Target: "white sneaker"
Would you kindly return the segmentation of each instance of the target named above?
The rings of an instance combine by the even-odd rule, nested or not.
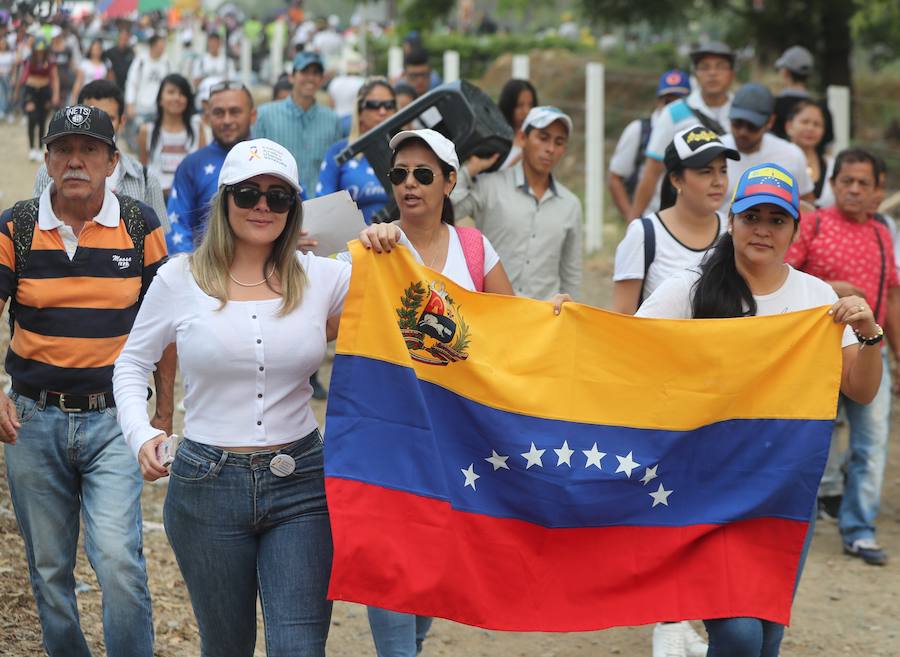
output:
[[[687,657],[687,653],[683,627],[681,623],[658,623],[654,628],[652,637],[653,651],[653,657]]]
[[[708,644],[699,634],[688,621],[683,621],[681,624],[683,628],[683,635],[688,657],[706,657],[708,648]]]

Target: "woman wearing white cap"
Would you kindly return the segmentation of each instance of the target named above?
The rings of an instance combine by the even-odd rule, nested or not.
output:
[[[466,289],[512,295],[513,291],[499,258],[488,240],[475,229],[454,226],[453,209],[448,197],[456,182],[459,162],[453,143],[435,131],[426,129],[399,132],[389,143],[393,151],[389,176],[400,212],[400,220],[387,224],[373,224],[360,235],[361,243],[377,252],[390,251],[392,246],[399,243],[407,247],[422,264],[441,273]],[[368,615],[378,657],[413,657],[420,652],[432,618],[368,607]]]
[[[347,263],[295,251],[302,221],[296,161],[285,148],[265,138],[238,143],[225,158],[202,243],[192,255],[173,259],[159,270],[115,367],[114,382],[120,423],[148,481],[171,474],[164,510],[165,528],[189,591],[200,632],[202,656],[251,657],[256,644],[256,595],[262,602],[268,655],[324,655],[332,604],[325,599],[333,552],[324,490],[322,441],[309,402],[312,392],[308,379],[324,357],[326,341],[334,336],[351,275]],[[176,341],[185,383],[185,435],[168,470],[160,460],[157,447],[167,438],[148,424],[145,379],[165,347]]]

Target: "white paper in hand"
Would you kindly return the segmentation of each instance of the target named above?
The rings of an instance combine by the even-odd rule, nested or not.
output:
[[[346,250],[347,242],[358,238],[359,234],[366,226],[362,213],[347,191],[343,190],[303,202],[303,230],[308,231],[308,237],[317,240],[318,244],[313,250],[314,255],[327,256]]]

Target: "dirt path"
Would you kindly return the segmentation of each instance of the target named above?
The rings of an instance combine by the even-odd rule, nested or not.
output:
[[[782,654],[787,657],[817,655],[858,655],[891,657],[900,654],[900,458],[896,429],[892,436],[894,444],[884,488],[879,537],[894,559],[886,568],[873,568],[842,555],[835,525],[820,521],[794,608],[793,625],[785,636]],[[650,656],[650,627],[622,628],[601,632],[572,634],[536,634],[496,633],[437,620],[424,648],[423,657],[596,657],[601,655]],[[179,657],[199,654],[196,631],[185,588],[161,527],[161,513],[166,487],[164,482],[146,486],[143,498],[146,555],[152,592],[158,657]],[[42,654],[39,625],[29,585],[22,543],[17,531],[6,486],[5,467],[0,470],[0,655],[20,657]],[[21,126],[0,126],[0,141],[8,155],[0,160],[0,204],[7,208],[13,201],[30,196],[36,165],[26,161],[25,130]],[[349,604],[336,604],[328,646],[328,657],[356,657],[375,654],[363,608]],[[77,573],[83,592],[78,595],[82,624],[96,655],[103,655],[100,596],[92,571],[81,553]],[[585,287],[587,301],[601,306],[609,300],[610,259],[602,256],[587,262]],[[5,354],[6,319],[0,320],[0,344]],[[258,640],[257,655],[265,655],[262,639]],[[318,404],[316,410],[321,420],[325,405]],[[329,364],[322,370],[327,382]]]

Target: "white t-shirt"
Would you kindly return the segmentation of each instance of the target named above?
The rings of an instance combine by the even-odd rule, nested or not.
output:
[[[816,201],[816,206],[823,208],[828,207],[835,204],[835,199],[831,183],[831,178],[833,173],[834,163],[834,158],[825,155],[826,169],[824,173],[825,179],[821,192]]]
[[[663,223],[658,214],[648,215],[654,227],[655,243],[655,254],[647,273],[647,278],[644,284],[644,298],[648,297],[666,280],[674,274],[689,268],[697,267],[727,226],[727,217],[718,212],[719,230],[706,246],[700,249],[694,249],[685,245],[676,238]],[[613,281],[644,280],[644,251],[645,233],[641,220],[635,220],[630,223],[625,236],[616,249]]]
[[[831,286],[817,278],[786,265],[789,271],[784,284],[775,292],[765,295],[753,295],[757,305],[757,316],[776,315],[834,304],[838,298]],[[643,317],[678,319],[690,319],[692,315],[692,301],[695,283],[699,280],[700,274],[697,269],[683,271],[666,280],[638,309],[636,316]],[[859,344],[850,326],[845,326],[842,339],[842,347]]]
[[[637,170],[638,180],[642,173],[645,154],[642,150],[639,154],[642,119],[636,119],[628,124],[620,136],[608,166],[609,172],[626,180]],[[660,201],[660,192],[663,178],[660,179],[646,210],[647,214],[655,212],[659,209]],[[650,124],[652,129],[659,116],[660,110],[654,110]],[[636,161],[640,162],[636,168]]]
[[[646,150],[647,156],[662,162],[664,158],[665,150],[677,132],[700,123],[692,108],[696,109],[711,118],[717,121],[724,130],[729,131],[730,127],[729,115],[732,99],[730,95],[725,103],[717,107],[709,107],[703,100],[702,93],[699,88],[695,88],[687,98],[675,101],[667,105],[661,112],[658,120],[654,125]]]
[[[365,81],[363,77],[358,75],[340,75],[333,78],[328,86],[328,92],[332,99],[334,106],[334,111],[340,116],[348,116],[352,114],[356,103],[356,97],[359,90]]]
[[[197,442],[220,446],[257,446],[261,449],[301,439],[318,426],[309,404],[312,393],[308,378],[320,365],[326,351],[326,319],[341,312],[349,284],[350,267],[347,263],[308,254],[297,254],[308,280],[301,304],[287,316],[279,316],[281,299],[254,301],[230,301],[220,310],[220,302],[202,292],[191,274],[188,257],[176,257],[160,268],[144,299],[132,330],[115,365],[113,381],[120,426],[135,455],[143,444],[160,433],[148,423],[145,381],[167,345],[175,341],[186,391],[184,435]]]
[[[449,238],[448,251],[443,269],[439,273],[458,285],[470,291],[475,291],[475,286],[469,271],[458,235],[455,227],[449,226]],[[488,239],[482,234],[484,249],[484,275],[486,276],[500,261],[499,257]],[[401,237],[397,243],[408,248],[420,264],[425,264],[422,258],[405,234],[401,231]],[[337,259],[346,262],[351,262],[351,254],[345,251],[337,255]]]
[[[813,192],[814,186],[809,175],[806,158],[802,150],[798,146],[767,132],[763,137],[759,149],[753,153],[741,153],[738,161],[727,159],[727,168],[729,186],[721,210],[727,214],[730,207],[733,194],[741,175],[749,168],[766,163],[774,163],[785,169],[794,176],[797,182],[799,196]],[[736,149],[735,141],[732,135],[728,134],[721,138],[723,143],[726,147]]]
[[[107,76],[108,68],[105,62],[95,63],[87,58],[83,58],[77,67],[82,74],[84,84],[97,80],[103,79]]]

